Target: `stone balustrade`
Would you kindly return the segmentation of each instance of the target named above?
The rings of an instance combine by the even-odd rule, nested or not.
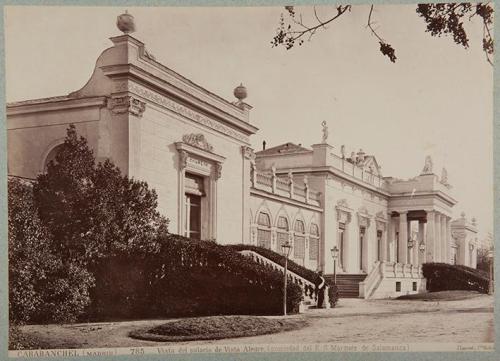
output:
[[[297,285],[302,289],[304,298],[302,302],[301,310],[304,308],[304,303],[309,303],[315,305],[317,301],[316,286],[314,283],[304,278],[289,270],[287,270],[287,278]],[[248,250],[244,250],[239,252],[245,256],[252,258],[256,262],[266,266],[277,271],[284,273],[284,267],[269,259],[263,256],[256,252]],[[328,304],[328,286],[325,289],[325,304]]]
[[[274,173],[260,172],[253,168],[251,174],[251,183],[253,188],[258,189],[280,196],[292,199],[304,203],[313,205],[319,207],[321,206],[321,192],[312,191],[306,183],[302,184],[296,183],[290,178],[283,176],[278,176]]]
[[[378,176],[374,174],[369,170],[354,164],[349,161],[343,157],[341,157],[333,153],[331,153],[329,157],[329,165],[333,167],[354,178],[370,184],[376,187],[386,190],[387,188],[387,183],[383,178]]]

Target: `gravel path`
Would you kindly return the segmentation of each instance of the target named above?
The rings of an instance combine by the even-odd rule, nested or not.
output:
[[[431,302],[427,301],[342,299],[336,308],[327,310],[323,309],[308,310],[305,314],[290,316],[288,318],[306,319],[310,325],[302,329],[270,335],[210,341],[197,341],[186,343],[174,343],[190,345],[295,343],[298,339],[302,343],[376,343],[403,342],[407,343],[432,342],[494,342],[493,309],[494,296],[483,295],[464,300]],[[173,343],[136,340],[128,337],[129,332],[138,328],[157,326],[167,320],[145,320],[107,323],[69,325],[31,325],[22,327],[23,332],[33,335],[52,348],[88,348],[168,345]]]

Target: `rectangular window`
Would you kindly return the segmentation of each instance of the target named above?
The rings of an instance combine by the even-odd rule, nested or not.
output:
[[[188,205],[187,209],[189,213],[187,216],[187,218],[189,221],[188,238],[199,239],[201,238],[201,198],[202,197],[190,194],[186,194],[187,198]]]
[[[345,253],[344,235],[345,233],[345,224],[343,223],[339,223],[338,243],[339,245],[339,264],[342,269],[346,268],[345,267],[344,259]]]
[[[417,291],[417,282],[413,282],[412,285],[412,287],[413,291]]]
[[[277,245],[278,253],[281,253],[282,251],[282,245],[286,243],[287,242],[289,238],[288,233],[282,232],[277,232]]]
[[[294,239],[294,243],[293,247],[294,251],[294,258],[301,259],[305,258],[305,237],[301,236],[295,236]]]
[[[319,239],[317,238],[310,238],[309,245],[309,259],[312,260],[318,260],[319,252]]]
[[[401,282],[396,282],[396,292],[401,292]]]
[[[360,244],[359,249],[359,260],[360,264],[359,265],[360,270],[363,270],[364,252],[364,243],[365,231],[366,231],[365,227],[360,227],[359,236],[359,240]]]
[[[377,233],[377,259],[378,261],[382,261],[382,254],[383,250],[382,243],[382,231],[378,230]]]
[[[257,236],[257,242],[258,246],[269,249],[271,249],[271,231],[269,230],[258,229]]]

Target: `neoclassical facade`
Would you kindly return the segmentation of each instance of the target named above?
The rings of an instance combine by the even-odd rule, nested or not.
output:
[[[339,149],[329,144],[327,126],[323,123],[323,140],[309,148],[287,143],[256,152],[250,146],[251,136],[259,130],[250,121],[251,106],[246,103],[246,89],[241,85],[234,90],[235,100],[230,102],[203,88],[156,61],[143,43],[131,35],[126,21],[130,15],[124,14],[118,24],[125,34],[111,38],[112,45],[99,56],[93,73],[84,87],[65,96],[16,102],[7,105],[8,149],[8,176],[34,179],[54,157],[65,136],[68,124],[74,124],[79,134],[86,138],[98,160],[109,158],[128,176],[146,181],[158,193],[159,211],[169,218],[171,232],[199,239],[212,239],[222,244],[243,243],[258,245],[280,252],[282,243],[289,241],[292,245],[291,259],[303,266],[329,274],[334,272],[331,248],[339,248],[337,274],[364,275],[358,289],[361,297],[387,297],[421,291],[425,286],[419,266],[425,262],[458,263],[475,267],[477,247],[475,220],[468,222],[465,217],[452,221],[452,208],[457,202],[452,196],[445,169],[439,178],[434,172],[432,160],[428,157],[420,174],[408,181],[382,176],[377,160],[361,151],[346,156],[343,145]]]

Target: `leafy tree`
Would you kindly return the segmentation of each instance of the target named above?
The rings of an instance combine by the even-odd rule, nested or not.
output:
[[[482,247],[478,248],[477,253],[477,269],[483,270],[489,274],[490,270],[490,265],[491,267],[494,259],[490,257],[490,253],[494,251],[493,242],[493,235],[489,232],[485,239],[482,243]]]
[[[483,48],[487,61],[492,64],[491,57],[494,51],[494,42],[491,34],[493,22],[493,6],[489,3],[440,3],[436,4],[417,4],[416,13],[425,20],[427,30],[432,36],[451,35],[455,43],[465,48],[469,47],[469,40],[464,27],[464,21],[470,21],[478,16],[483,24]],[[313,7],[314,22],[312,24],[304,21],[302,14],[297,14],[294,6],[285,6],[286,13],[281,15],[278,27],[271,43],[273,47],[283,46],[288,50],[297,45],[302,45],[305,38],[309,40],[319,31],[327,29],[327,25],[351,12],[353,5],[340,5],[335,8],[335,12],[326,18],[321,19],[315,7]],[[374,35],[379,43],[381,53],[389,58],[390,62],[395,62],[397,58],[394,49],[377,31],[374,26],[373,15],[374,5],[371,5],[368,15],[366,28]]]
[[[31,184],[15,179],[10,179],[8,183],[9,277],[9,317],[12,325],[20,324],[28,322],[61,322],[74,321],[89,303],[89,289],[93,284],[93,277],[83,268],[75,264],[64,264],[55,249],[53,240],[38,217],[34,203]]]
[[[157,212],[157,193],[148,187],[147,183],[128,178],[109,160],[96,164],[94,155],[85,138],[78,136],[74,125],[70,125],[63,145],[53,161],[49,162],[46,173],[39,176],[34,188],[35,199],[41,220],[46,226],[57,243],[58,251],[65,261],[86,264],[96,264],[100,259],[122,252],[150,252],[158,248],[157,235],[167,231],[168,221]]]

